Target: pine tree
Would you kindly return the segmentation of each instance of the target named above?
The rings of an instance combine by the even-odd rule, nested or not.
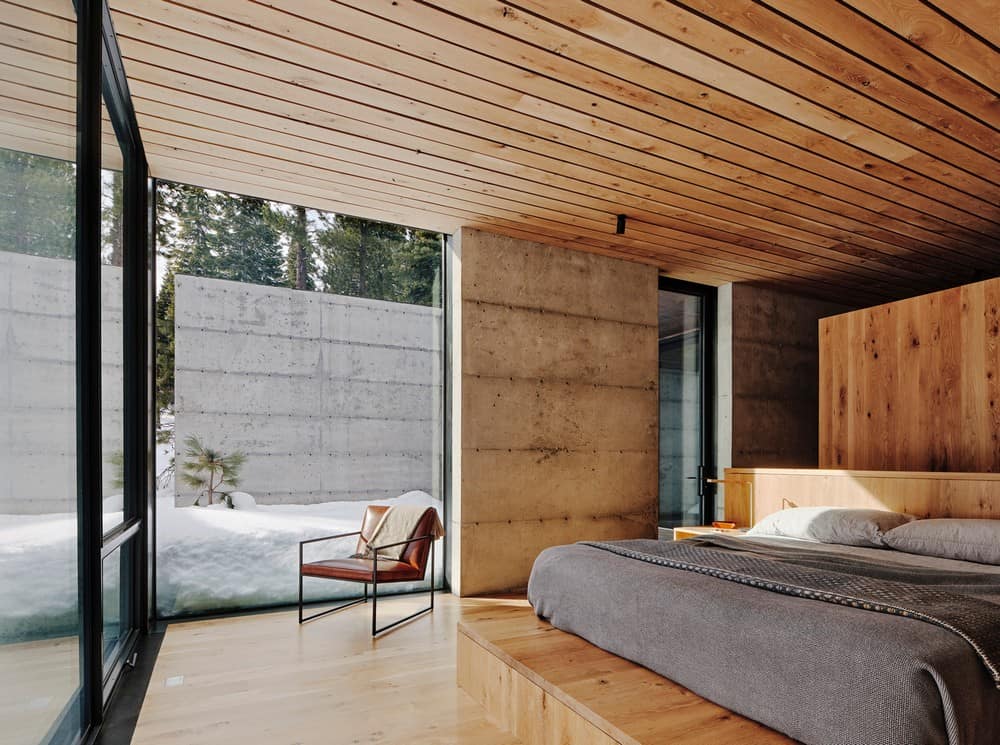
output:
[[[227,483],[235,489],[239,483],[239,472],[246,459],[246,455],[240,450],[227,455],[215,449],[204,446],[197,436],[191,435],[185,439],[185,461],[181,468],[180,478],[190,488],[198,490],[199,495],[194,505],[200,505],[200,495],[206,495],[208,505],[212,505],[214,494],[219,493],[224,495],[226,504],[233,509],[232,500],[227,492],[221,490]]]
[[[399,226],[353,217],[336,215],[324,218],[326,226],[317,232],[316,240],[319,245],[324,268],[322,276],[324,290],[331,293],[382,300],[397,300],[394,272],[393,258],[399,247],[406,239],[406,229]]]
[[[439,233],[417,230],[409,231],[407,239],[398,246],[394,258],[394,271],[396,290],[396,300],[400,302],[437,307],[441,307],[441,289],[440,276],[442,260],[442,237]]]
[[[302,290],[315,290],[314,276],[316,272],[314,255],[315,251],[309,232],[309,225],[306,207],[296,206],[292,208],[293,213],[290,218],[276,212],[281,217],[279,223],[282,230],[288,235],[289,241],[288,253],[286,260],[286,285],[292,288]]]
[[[159,182],[157,190],[156,231],[158,253],[166,262],[167,270],[156,299],[155,310],[157,406],[157,413],[173,409],[175,385],[175,278],[177,274],[189,274],[199,276],[215,276],[219,262],[217,221],[219,212],[214,194],[196,187],[168,182]]]
[[[161,411],[173,410],[174,404],[175,326],[175,274],[173,268],[168,268],[155,303],[155,330],[156,360],[155,364],[156,386],[156,399],[157,421]]]
[[[165,182],[159,182],[157,197],[157,244],[161,254],[175,273],[212,277],[218,276],[220,269],[220,212],[218,195],[198,187]]]
[[[279,234],[275,227],[270,203],[258,198],[225,194],[218,197],[220,205],[217,230],[219,245],[215,277],[246,283],[274,286],[284,285],[284,259]]]
[[[39,256],[69,259],[75,256],[75,242],[76,176],[74,163],[18,151],[0,148],[0,249]]]
[[[123,267],[123,244],[122,223],[123,209],[122,172],[115,170],[104,170],[102,174],[101,222],[102,242],[102,262],[112,266]]]

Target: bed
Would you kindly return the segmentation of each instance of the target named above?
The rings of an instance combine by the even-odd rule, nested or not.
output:
[[[527,596],[537,614],[555,626],[677,682],[697,694],[810,745],[858,744],[863,745],[983,745],[1000,742],[1000,693],[995,662],[1000,652],[1000,567],[912,554],[885,548],[863,548],[768,537],[708,538],[673,543],[649,540],[577,544],[548,548],[536,559]],[[861,582],[915,582],[945,594],[935,600],[944,625],[814,598],[722,578],[724,573],[675,568],[678,552],[711,552],[724,557],[748,553],[750,563],[773,554],[806,572],[834,565],[839,575],[854,571],[877,576]],[[954,629],[967,621],[978,629]],[[964,598],[943,606],[940,599]],[[764,576],[763,583],[782,584]]]

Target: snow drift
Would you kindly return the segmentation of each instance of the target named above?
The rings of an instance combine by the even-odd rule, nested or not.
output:
[[[157,612],[163,618],[295,603],[297,596],[298,541],[359,529],[366,502],[331,502],[306,505],[254,505],[252,498],[235,500],[240,509],[230,509],[221,504],[210,507],[175,507],[173,498],[161,496],[157,501]],[[0,643],[72,634],[77,626],[76,515],[71,513],[42,515],[0,515]],[[359,596],[360,584],[306,579],[306,600],[325,600]],[[356,536],[307,546],[305,560],[345,556],[355,552]],[[412,491],[393,499],[379,500],[378,504],[417,504],[441,508],[441,502],[425,492]],[[386,586],[386,591],[403,592],[429,587],[426,582]],[[105,513],[105,524],[109,527],[121,521],[121,511]],[[443,554],[439,543],[436,572],[440,582]]]

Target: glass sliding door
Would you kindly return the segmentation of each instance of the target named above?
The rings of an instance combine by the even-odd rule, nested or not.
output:
[[[705,475],[711,475],[712,438],[711,421],[714,369],[712,350],[714,342],[714,289],[661,278],[658,303],[660,412],[659,421],[659,525],[665,528],[687,525],[700,525],[713,519],[712,493],[704,482]]]
[[[0,244],[0,718],[4,722],[0,740],[11,745],[66,741],[81,731],[79,699],[81,683],[78,588],[76,282],[76,21],[71,0],[47,0],[36,3],[0,3]]]

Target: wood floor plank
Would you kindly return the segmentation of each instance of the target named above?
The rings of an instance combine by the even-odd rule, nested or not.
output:
[[[358,606],[299,627],[293,611],[173,624],[167,630],[133,739],[134,745],[221,745],[257,743],[312,745],[350,745],[357,742],[375,745],[516,745],[520,741],[493,725],[479,705],[457,688],[455,680],[456,624],[462,609],[483,602],[439,595],[433,612],[373,641],[369,635],[369,606]],[[405,614],[426,601],[426,597],[388,599],[379,603],[380,615]]]
[[[1,740],[12,743],[40,743],[73,697],[79,685],[79,639],[74,636],[31,642],[0,644],[0,719],[3,723]]]

